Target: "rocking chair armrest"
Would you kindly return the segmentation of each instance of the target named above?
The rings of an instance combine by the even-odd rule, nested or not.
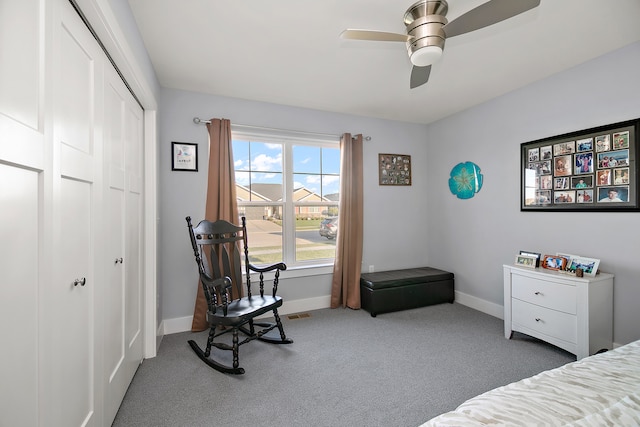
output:
[[[205,276],[201,276],[202,282],[211,288],[214,288],[220,292],[225,292],[233,286],[231,278],[227,276],[215,279],[211,279],[210,277]]]
[[[285,271],[287,268],[286,264],[282,262],[278,263],[263,267],[258,267],[251,264],[248,265],[249,269],[254,272],[262,273],[269,272],[275,270]]]

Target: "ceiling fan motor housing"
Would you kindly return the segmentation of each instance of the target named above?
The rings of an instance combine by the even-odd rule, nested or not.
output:
[[[413,64],[417,66],[425,66],[430,65],[437,61],[441,55],[444,48],[445,40],[446,36],[442,28],[448,22],[445,16],[448,10],[448,4],[443,0],[422,0],[413,4],[406,12],[404,18],[404,22],[407,28],[407,34],[411,37],[407,44],[407,50]]]

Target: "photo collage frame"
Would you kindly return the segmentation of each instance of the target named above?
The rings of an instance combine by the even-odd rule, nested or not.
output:
[[[581,211],[586,210],[613,211],[639,211],[637,184],[638,175],[636,158],[639,147],[639,133],[640,118],[636,120],[609,125],[521,144],[521,210],[544,211]]]
[[[389,154],[383,153],[378,155],[379,185],[404,186],[406,185],[411,186],[411,155],[395,154]]]

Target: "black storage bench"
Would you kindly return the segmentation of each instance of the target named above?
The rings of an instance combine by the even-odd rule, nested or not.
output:
[[[378,314],[388,312],[403,310],[448,302],[454,303],[454,277],[453,273],[429,267],[423,267],[361,274],[360,284],[361,298],[361,306],[374,317]]]

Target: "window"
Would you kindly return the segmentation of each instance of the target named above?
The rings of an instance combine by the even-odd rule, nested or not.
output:
[[[299,138],[288,135],[281,135],[239,132],[233,129],[233,155],[239,215],[246,216],[251,262],[260,265],[283,261],[290,267],[318,266],[333,263],[335,256],[335,245],[338,222],[338,205],[340,182],[340,153],[338,140]]]

